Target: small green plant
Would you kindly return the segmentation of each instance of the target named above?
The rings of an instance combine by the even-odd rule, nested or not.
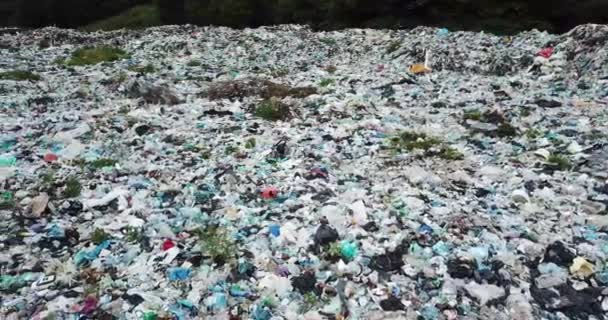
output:
[[[440,151],[438,156],[443,159],[450,160],[462,160],[465,156],[460,152],[454,148],[450,147],[442,147]]]
[[[198,76],[188,75],[184,78],[184,80],[195,81],[208,81],[208,78],[202,76]]]
[[[256,144],[256,139],[252,137],[253,138],[248,139],[245,144],[245,148],[250,149],[251,149],[255,148]]]
[[[423,133],[411,132],[407,131],[402,133],[397,137],[392,139],[393,146],[398,148],[405,149],[409,151],[413,151],[415,149],[419,149],[427,151],[433,147],[440,145],[442,142],[438,138],[430,137]]]
[[[401,42],[399,41],[393,41],[387,46],[386,51],[386,53],[389,54],[394,52],[400,49],[401,45]]]
[[[498,125],[498,127],[496,131],[496,135],[501,138],[512,137],[517,136],[517,129],[511,125],[508,121],[502,114],[497,111],[487,111],[482,113],[477,109],[473,109],[471,110],[466,110],[463,114],[463,120],[470,120],[479,121],[485,123],[490,123]],[[495,132],[489,131],[484,133],[488,135],[493,135]]]
[[[572,166],[570,162],[565,156],[557,154],[552,154],[548,157],[547,162],[553,166],[557,167],[559,170],[563,171],[568,170],[572,168]]]
[[[103,230],[104,229],[96,228],[92,234],[91,237],[91,241],[95,244],[97,245],[110,238],[110,235]]]
[[[212,258],[216,262],[229,262],[234,256],[237,249],[236,245],[229,235],[227,230],[218,226],[210,226],[205,229],[199,229],[196,233],[199,238],[199,244],[203,253]]]
[[[435,156],[448,160],[460,160],[464,158],[464,155],[454,148],[447,145],[441,140],[439,138],[427,136],[426,134],[416,132],[406,131],[395,137],[390,140],[392,148],[398,151],[407,150],[407,151],[422,150],[426,155]]]
[[[69,60],[65,61],[65,65],[71,66],[94,65],[103,62],[111,62],[127,58],[130,56],[123,49],[102,45],[104,46],[90,47],[86,47],[75,50]]]
[[[327,37],[322,37],[324,38],[320,38],[319,41],[324,44],[332,46],[337,44],[335,43],[337,43],[335,39]]]
[[[271,98],[263,101],[257,106],[254,112],[254,115],[269,121],[273,121],[286,120],[290,118],[291,112],[288,106],[280,101],[281,100]]]
[[[38,81],[42,78],[38,75],[29,71],[21,70],[12,70],[14,71],[9,71],[0,73],[0,79],[3,80],[26,81]]]
[[[325,254],[326,259],[331,260],[338,260],[341,256],[341,244],[338,242],[333,242],[328,246],[326,247]]]
[[[117,112],[121,114],[125,114],[129,113],[130,109],[128,105],[124,105],[120,107]]]
[[[502,123],[498,126],[497,133],[498,137],[504,138],[507,137],[513,137],[517,135],[517,130],[513,126],[506,122],[503,123]]]
[[[194,67],[200,66],[203,64],[200,61],[196,60],[190,60],[187,64],[187,66]]]
[[[77,166],[82,169],[86,168],[87,163],[85,159],[81,158],[77,158],[70,161],[71,166],[72,165]]]
[[[64,196],[67,198],[72,198],[80,196],[81,191],[82,187],[80,182],[79,182],[77,178],[73,177],[69,177],[66,182],[65,185]]]
[[[155,68],[152,64],[148,64],[144,66],[138,65],[136,65],[128,67],[128,70],[133,72],[142,73],[153,73],[157,70]]]
[[[55,182],[55,171],[53,170],[48,170],[41,176],[43,184],[50,186],[54,184]]]
[[[322,87],[327,87],[335,83],[334,79],[328,78],[324,78],[326,79],[322,79],[319,84]]]
[[[537,129],[531,128],[532,129],[528,129],[525,133],[526,137],[530,139],[535,139],[541,136],[542,135],[541,131]]]
[[[118,161],[113,159],[107,158],[102,158],[95,160],[90,163],[89,166],[94,169],[100,169],[106,167],[111,167],[115,165]]]
[[[125,82],[128,78],[128,77],[127,73],[123,72],[120,72],[114,79],[116,83],[121,83]]]
[[[236,146],[230,145],[225,148],[225,155],[230,155],[238,152],[238,148]]]
[[[473,109],[471,110],[465,110],[463,116],[463,120],[468,120],[481,121],[482,119],[482,113],[477,109]]]
[[[315,293],[311,292],[308,292],[303,295],[303,301],[302,308],[304,312],[308,311],[315,307],[319,301],[318,297]]]
[[[283,67],[279,68],[278,68],[272,71],[271,74],[274,77],[283,77],[289,74],[289,70],[287,68]]]
[[[130,243],[134,243],[139,242],[143,239],[143,235],[140,229],[133,227],[127,227],[126,234],[126,241]]]

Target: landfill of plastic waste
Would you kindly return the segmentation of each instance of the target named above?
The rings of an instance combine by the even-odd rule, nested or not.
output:
[[[448,319],[608,319],[608,25],[583,25],[559,36],[533,30],[510,37],[421,27],[410,30],[354,29],[316,33],[306,27],[292,25],[239,30],[220,27],[168,26],[142,30],[89,33],[51,28],[0,34],[0,319]]]

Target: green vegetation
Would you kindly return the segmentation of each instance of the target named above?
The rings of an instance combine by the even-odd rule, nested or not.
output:
[[[394,52],[401,48],[401,42],[399,41],[393,41],[387,46],[386,51],[386,53],[389,54]]]
[[[144,66],[137,65],[128,67],[128,70],[133,72],[142,73],[153,73],[157,70],[155,68],[152,64],[148,64]]]
[[[110,238],[110,235],[106,233],[103,229],[98,228],[96,229],[95,229],[91,236],[91,241],[95,244],[97,245]]]
[[[513,126],[506,122],[499,124],[499,126],[497,132],[498,137],[504,138],[505,137],[512,137],[517,136],[517,131]]]
[[[225,148],[225,155],[230,155],[238,152],[238,147],[230,145]]]
[[[196,60],[190,60],[187,64],[187,66],[193,67],[200,66],[203,64],[200,61]]]
[[[482,117],[482,113],[477,109],[473,109],[471,110],[465,110],[463,116],[463,120],[468,120],[481,121]]]
[[[557,154],[553,154],[548,157],[547,162],[551,165],[558,168],[559,170],[564,171],[568,170],[572,168],[572,166],[570,162],[565,156]]]
[[[82,187],[80,183],[77,178],[73,177],[69,177],[66,182],[65,185],[65,189],[63,195],[67,198],[72,198],[80,196],[81,191]]]
[[[460,160],[464,159],[464,155],[460,152],[457,150],[451,147],[442,147],[438,155],[440,158],[448,160]]]
[[[283,67],[275,69],[270,72],[271,76],[276,77],[283,77],[289,74],[289,70],[286,68]]]
[[[331,46],[336,45],[336,43],[337,43],[335,39],[327,37],[324,37],[319,39],[320,42],[326,45],[330,45]]]
[[[404,150],[410,151],[419,150],[423,151],[426,156],[437,156],[443,159],[450,160],[460,160],[464,158],[464,155],[452,147],[445,144],[441,139],[434,137],[430,137],[423,133],[406,131],[395,137],[390,140],[392,149],[400,152]]]
[[[229,262],[235,255],[237,248],[236,243],[231,239],[227,230],[218,226],[210,226],[205,229],[200,229],[195,232],[199,239],[199,244],[203,253],[208,256],[209,256],[216,262]]]
[[[65,65],[71,66],[94,65],[103,62],[111,62],[130,57],[128,56],[130,55],[121,49],[109,46],[98,46],[96,47],[86,47],[78,49],[72,54],[71,58],[64,62]]]
[[[328,87],[330,85],[334,84],[335,80],[330,78],[324,78],[326,79],[322,79],[319,84],[322,87]]]
[[[106,167],[111,167],[115,165],[118,161],[113,159],[107,158],[102,158],[95,160],[90,163],[89,166],[94,169],[100,169]]]
[[[314,293],[312,292],[308,292],[303,295],[303,297],[302,312],[306,312],[312,309],[316,306],[319,301],[319,297]]]
[[[512,126],[506,118],[502,114],[497,111],[487,111],[482,113],[477,109],[473,109],[471,110],[465,110],[463,114],[463,121],[470,120],[479,121],[479,122],[496,124],[498,127],[495,133],[498,137],[502,138],[511,137],[517,136],[518,133],[516,128]],[[494,135],[494,132],[490,131],[484,133],[488,135]]]
[[[257,106],[254,112],[254,116],[270,121],[288,120],[291,116],[291,112],[289,106],[288,106],[277,99],[271,98],[263,101]]]
[[[259,96],[265,99],[269,99],[273,97],[283,98],[289,96],[296,98],[303,98],[318,92],[314,87],[292,87],[282,84],[262,79],[254,78],[252,79],[228,81],[221,81],[213,83],[202,95],[212,100],[239,98],[253,96]]]
[[[331,261],[337,261],[341,256],[341,246],[339,242],[334,242],[325,247],[324,254],[325,259]]]
[[[21,70],[12,70],[14,71],[1,72],[0,75],[0,80],[4,80],[25,81],[38,81],[42,78],[38,75],[29,71]]]
[[[54,184],[55,182],[55,171],[53,170],[48,170],[41,176],[43,184],[50,186]]]
[[[143,238],[143,235],[141,230],[137,228],[132,227],[128,227],[126,231],[126,238],[127,242],[132,243],[140,242]]]
[[[541,136],[543,134],[537,129],[535,129],[531,128],[533,129],[528,129],[525,133],[526,137],[530,139],[535,139]]]
[[[253,138],[251,138],[246,141],[245,148],[250,149],[251,149],[255,148],[256,144],[256,139],[252,137]]]
[[[400,149],[405,149],[408,151],[412,151],[416,149],[420,149],[426,151],[433,147],[437,146],[441,144],[441,142],[438,138],[430,137],[423,133],[419,133],[406,131],[400,134],[399,136],[392,139],[393,146]]]
[[[384,0],[376,1],[350,0],[125,0],[93,1],[89,0],[17,0],[9,2],[16,5],[3,16],[5,25],[31,27],[36,28],[51,25],[73,28],[86,25],[86,30],[107,30],[125,27],[139,28],[159,24],[177,24],[222,25],[234,27],[246,27],[294,23],[299,24],[309,24],[316,29],[332,30],[349,27],[376,28],[411,28],[419,25],[440,26],[450,29],[482,30],[503,33],[514,33],[535,28],[553,33],[563,33],[584,21],[598,20],[605,23],[606,1],[599,0],[591,1],[589,5],[572,6],[572,1],[561,0],[551,2],[551,10],[543,10],[537,1],[521,0],[508,1],[486,0],[467,1],[465,6],[462,1],[444,0],[416,1],[415,10],[407,9],[413,1]],[[569,16],[568,22],[556,17]]]
[[[128,77],[127,73],[123,72],[120,72],[120,73],[112,79],[116,82],[114,83],[121,83],[125,82],[128,78]]]
[[[520,110],[520,116],[525,117],[527,117],[531,115],[531,112],[529,108],[523,107]]]
[[[121,29],[125,28],[130,29],[139,29],[161,25],[160,14],[157,6],[151,4],[147,5],[142,5],[136,6],[118,15],[105,19],[94,22],[82,28],[84,31],[96,31],[101,30],[105,31]]]

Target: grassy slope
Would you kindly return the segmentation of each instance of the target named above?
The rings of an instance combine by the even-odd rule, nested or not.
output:
[[[116,16],[115,16],[95,22],[81,28],[81,29],[86,31],[109,30],[113,30],[125,28],[132,29],[146,28],[147,27],[161,25],[158,8],[154,5],[149,5],[142,5],[134,7]]]

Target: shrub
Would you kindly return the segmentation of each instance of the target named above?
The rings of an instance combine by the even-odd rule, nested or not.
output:
[[[65,185],[64,196],[67,198],[72,198],[80,196],[81,191],[82,187],[80,183],[77,178],[73,177],[69,177],[66,182]]]
[[[103,62],[111,62],[127,58],[130,56],[125,51],[119,48],[108,46],[98,46],[96,47],[88,47],[77,49],[72,55],[70,59],[64,62],[66,65],[73,66],[92,65],[97,64]]]
[[[140,5],[127,10],[115,16],[96,21],[83,27],[83,30],[88,31],[95,31],[102,30],[106,31],[126,28],[129,29],[140,29],[160,25],[161,23],[161,13],[156,5]]]
[[[38,81],[42,78],[38,75],[29,71],[19,70],[12,70],[14,71],[9,71],[0,73],[0,79],[4,80],[25,81]]]
[[[276,99],[268,99],[261,102],[256,108],[254,112],[254,116],[270,121],[288,120],[291,116],[291,112],[289,106]]]

